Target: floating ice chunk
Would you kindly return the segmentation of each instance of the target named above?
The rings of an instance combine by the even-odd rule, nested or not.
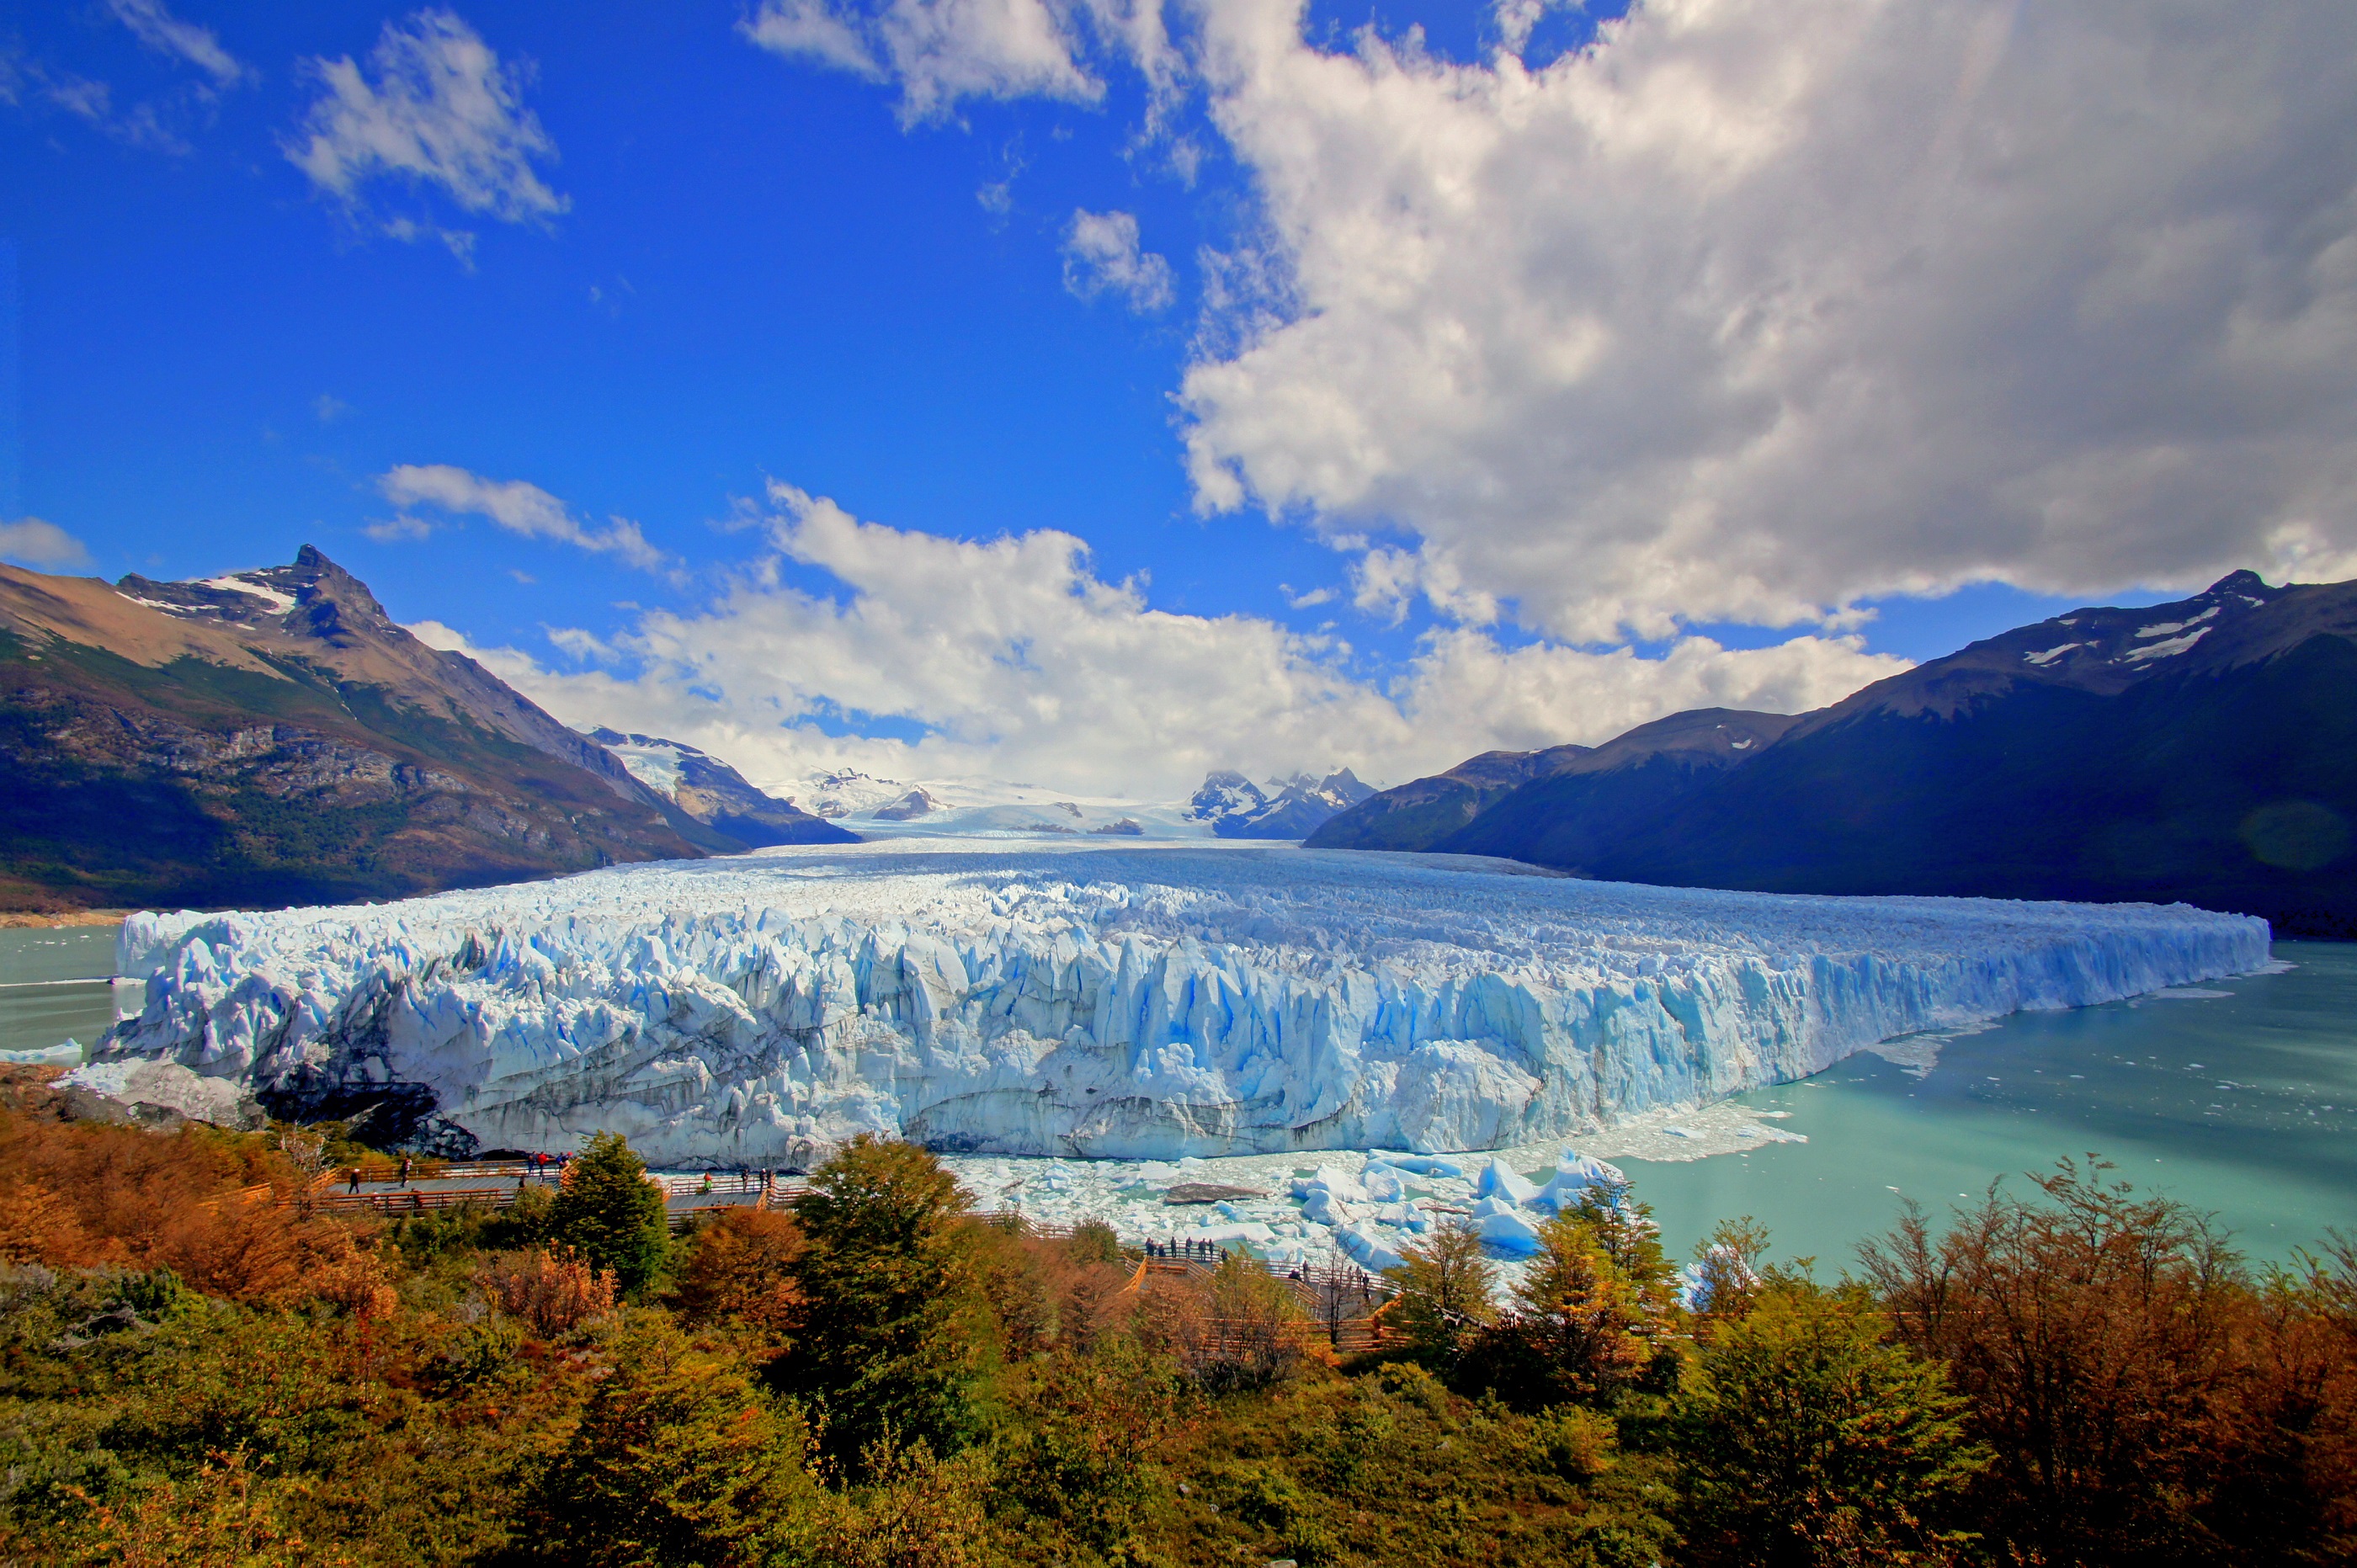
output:
[[[1512,1170],[1502,1159],[1492,1159],[1488,1163],[1476,1181],[1474,1192],[1477,1197],[1498,1197],[1514,1205],[1525,1204],[1537,1194],[1536,1186]]]
[[[1493,1197],[1480,1199],[1473,1206],[1471,1223],[1491,1249],[1512,1256],[1526,1256],[1538,1251],[1538,1227],[1528,1216],[1504,1199]]]
[[[1426,1176],[1463,1179],[1465,1167],[1458,1162],[1436,1156],[1384,1153],[1382,1157],[1384,1163],[1402,1170]]]
[[[1377,1273],[1405,1266],[1405,1260],[1398,1247],[1396,1238],[1385,1238],[1364,1223],[1337,1230],[1334,1233],[1335,1242],[1342,1252],[1363,1269]]]
[[[18,1065],[74,1067],[81,1063],[85,1054],[83,1047],[76,1040],[70,1038],[56,1046],[22,1049],[0,1050],[0,1063]]]
[[[1600,1184],[1611,1187],[1627,1186],[1627,1176],[1616,1166],[1566,1148],[1549,1182],[1528,1200],[1528,1207],[1554,1214],[1578,1206],[1592,1187]]]

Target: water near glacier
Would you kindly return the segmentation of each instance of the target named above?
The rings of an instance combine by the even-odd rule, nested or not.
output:
[[[2027,1192],[2023,1173],[2051,1171],[2057,1159],[2099,1154],[2116,1166],[2111,1176],[2212,1212],[2253,1257],[2276,1261],[2319,1240],[2328,1226],[2357,1232],[2357,944],[2278,943],[2287,972],[2209,983],[2190,993],[2067,1012],[2018,1015],[1983,1031],[1943,1042],[1926,1075],[1863,1054],[1806,1081],[1737,1095],[1723,1111],[1787,1112],[1773,1123],[1810,1140],[1691,1163],[1620,1160],[1682,1251],[1717,1219],[1750,1212],[1770,1225],[1779,1256],[1815,1255],[1831,1270],[1851,1262],[1857,1240],[1887,1230],[1910,1196],[1937,1216],[2000,1176]]]
[[[115,967],[115,930],[111,928],[0,929],[0,1060],[11,1059],[5,1053],[46,1054],[63,1058],[54,1048],[70,1038],[86,1047],[94,1043],[113,1022],[119,992],[107,982]]]

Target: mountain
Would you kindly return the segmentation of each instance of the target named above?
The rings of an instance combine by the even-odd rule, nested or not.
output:
[[[1306,774],[1270,782],[1268,794],[1240,772],[1213,770],[1188,802],[1183,815],[1189,820],[1206,822],[1219,837],[1290,840],[1306,838],[1337,814],[1375,794],[1346,768],[1319,779]]]
[[[619,861],[694,856],[742,847],[640,784],[610,752],[568,729],[465,656],[429,648],[390,619],[365,585],[307,545],[292,564],[192,582],[156,582],[134,574],[115,585],[0,567],[0,900],[52,907],[283,905],[381,897],[536,877]]]
[[[2357,937],[2357,583],[2274,587],[2241,571],[2187,600],[2142,609],[2089,607],[2005,633],[1863,689],[1843,702],[1792,720],[1719,766],[1701,766],[1710,752],[1655,756],[1602,779],[1591,769],[1529,780],[1486,803],[1466,825],[1389,846],[1507,855],[1609,880],[1782,892],[1944,895],[2188,903],[2266,917],[2282,935]],[[1704,714],[1680,714],[1598,749],[1596,757],[1670,725],[1693,736]],[[1314,843],[1368,832],[1338,819]]]
[[[618,757],[635,779],[697,821],[749,846],[859,842],[857,836],[753,786],[733,768],[696,747],[665,738],[622,733],[600,726],[584,733]]]

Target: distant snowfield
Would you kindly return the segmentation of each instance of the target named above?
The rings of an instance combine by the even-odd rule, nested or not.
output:
[[[122,931],[120,972],[147,980],[145,1009],[110,1036],[105,1056],[162,1058],[253,1088],[280,1107],[362,1104],[397,1084],[431,1093],[445,1146],[558,1150],[599,1129],[621,1130],[654,1162],[673,1165],[807,1165],[857,1132],[914,1138],[957,1155],[1168,1160],[1384,1149],[1428,1154],[1641,1135],[1660,1149],[1734,1145],[1774,1132],[1708,1107],[1740,1090],[1805,1076],[1875,1042],[2030,1009],[2087,1005],[2255,970],[2270,961],[2263,922],[2179,908],[1782,897],[1595,884],[1473,857],[1377,855],[1241,843],[1152,844],[1078,837],[1040,842],[911,839],[610,869],[562,880],[375,906],[220,916],[137,915]]]

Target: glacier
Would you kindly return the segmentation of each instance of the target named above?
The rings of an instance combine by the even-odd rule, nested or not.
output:
[[[2270,961],[2266,923],[2189,908],[1762,895],[1596,883],[1465,856],[1369,854],[1286,846],[899,840],[605,869],[550,882],[458,892],[377,906],[133,916],[119,936],[118,972],[145,982],[145,1006],[105,1036],[97,1061],[166,1060],[231,1083],[282,1116],[377,1114],[377,1131],[440,1153],[569,1148],[592,1131],[619,1130],[652,1162],[677,1167],[806,1166],[861,1131],[972,1155],[1156,1159],[1379,1148],[1426,1155],[1534,1143],[1812,1074],[1882,1039],[2036,1009],[2083,1006],[2259,969]]]

